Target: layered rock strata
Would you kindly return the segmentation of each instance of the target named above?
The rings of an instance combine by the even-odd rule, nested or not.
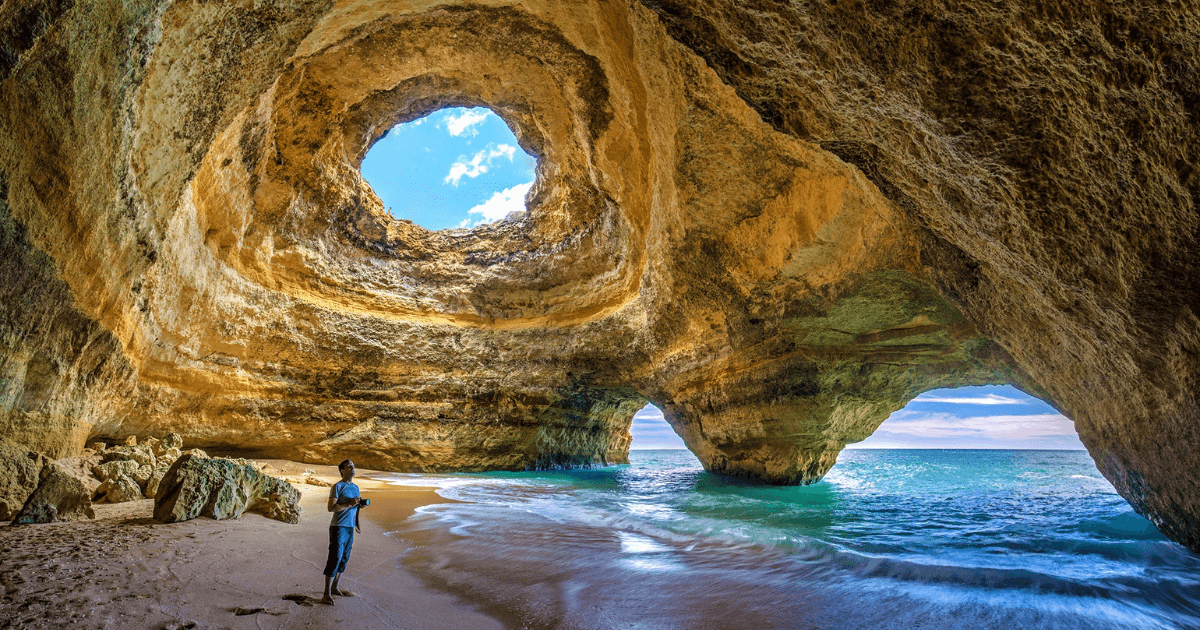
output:
[[[625,461],[632,414],[654,401],[708,469],[782,483],[812,482],[828,470],[845,444],[863,439],[891,412],[930,387],[1012,382],[1070,415],[1102,471],[1129,501],[1175,539],[1200,550],[1198,355],[1197,233],[1198,15],[1192,6],[1113,3],[927,4],[770,4],[715,1],[435,3],[360,1],[261,5],[7,2],[0,11],[0,215],[1,431],[20,442],[67,453],[90,437],[179,431],[191,445],[334,463],[348,456],[371,468],[402,470],[517,469]],[[450,105],[484,105],[501,115],[540,163],[526,214],[473,230],[429,231],[389,216],[356,169],[367,148],[392,126]]]

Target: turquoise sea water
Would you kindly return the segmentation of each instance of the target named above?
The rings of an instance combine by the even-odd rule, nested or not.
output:
[[[1200,557],[1165,539],[1127,504],[1098,473],[1088,454],[1080,451],[848,450],[822,482],[808,487],[763,487],[706,473],[688,451],[633,451],[628,466],[573,471],[444,475],[395,475],[394,484],[439,485],[439,495],[461,501],[424,507],[403,525],[428,542],[406,554],[405,564],[435,586],[460,593],[519,627],[600,629],[741,628],[1200,628]]]

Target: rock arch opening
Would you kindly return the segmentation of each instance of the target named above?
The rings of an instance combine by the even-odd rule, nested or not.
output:
[[[432,231],[457,228],[471,228],[509,218],[519,218],[526,210],[526,196],[534,186],[538,160],[523,150],[512,131],[501,117],[486,107],[449,107],[393,127],[377,140],[365,154],[359,168],[363,177],[391,215],[398,219],[406,219]]]
[[[630,431],[631,438],[630,451],[643,450],[685,450],[686,446],[679,436],[665,419],[661,410],[652,403],[648,403],[633,416]]]
[[[934,389],[920,394],[892,414],[865,440],[847,445],[847,449],[974,449],[997,450],[1085,450],[1071,420],[1045,402],[1011,385],[990,385]]]
[[[837,37],[807,65],[780,65],[771,51],[722,50],[758,39],[724,32],[720,46],[693,49],[672,34],[689,32],[678,17],[652,3],[581,3],[566,13],[549,4],[302,3],[267,20],[247,8],[175,3],[98,30],[85,11],[68,12],[10,67],[11,109],[0,188],[0,219],[30,236],[3,242],[7,295],[37,297],[4,302],[14,366],[49,356],[10,381],[4,433],[64,451],[81,448],[87,433],[119,435],[181,428],[194,437],[319,460],[357,439],[395,467],[480,469],[591,461],[618,453],[636,404],[589,428],[593,439],[556,442],[562,383],[585,382],[647,394],[708,469],[783,484],[819,480],[846,444],[860,441],[912,397],[935,386],[1039,382],[1072,418],[1107,479],[1173,538],[1200,549],[1197,401],[1194,208],[1184,203],[1191,170],[1151,165],[1186,164],[1188,125],[1122,152],[1145,186],[1132,196],[1114,172],[1092,170],[1090,137],[1035,97],[1010,121],[981,116],[973,78],[932,100],[921,86],[942,85],[939,71],[883,85],[865,99],[858,77],[893,76],[894,64]],[[361,179],[361,158],[383,130],[449,106],[485,106],[503,116],[540,166],[524,220],[433,232],[394,220]],[[994,95],[1014,94],[1013,76],[1078,76],[1070,54],[996,73]],[[1048,93],[1104,120],[1124,96],[1118,88],[1106,96]],[[1146,118],[1181,123],[1178,94],[1162,93]],[[1025,152],[1049,139],[1080,138],[1079,151]],[[830,58],[864,64],[854,71],[807,75]],[[1169,90],[1173,82],[1136,79],[1137,89]],[[894,107],[883,124],[875,96]]]

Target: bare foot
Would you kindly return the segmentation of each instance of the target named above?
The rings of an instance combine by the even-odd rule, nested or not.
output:
[[[335,605],[333,598],[329,594],[325,594],[319,601],[318,599],[319,603],[329,605]]]
[[[345,597],[354,597],[355,595],[354,593],[348,590],[340,589],[334,589],[331,591],[333,595]]]

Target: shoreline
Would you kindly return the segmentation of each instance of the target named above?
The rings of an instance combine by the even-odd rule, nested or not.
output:
[[[446,501],[429,486],[392,486],[372,478],[386,472],[361,470],[356,482],[379,510],[374,517],[366,511],[342,585],[356,596],[338,598],[335,607],[314,603],[322,595],[329,515],[324,506],[329,487],[292,483],[301,493],[301,523],[291,526],[249,512],[234,520],[216,521],[203,517],[172,525],[152,520],[152,499],[118,504],[95,504],[96,520],[10,527],[0,523],[0,544],[5,550],[5,571],[1,572],[0,628],[136,628],[159,629],[206,628],[256,629],[265,628],[407,628],[501,630],[507,626],[467,599],[433,589],[402,565],[402,556],[419,542],[387,533],[421,506]],[[271,476],[291,476],[313,468],[317,480],[337,481],[337,467],[259,459],[272,466]]]
[[[404,571],[420,583],[421,588],[444,595],[501,623],[503,628],[522,629],[530,627],[528,616],[515,608],[498,603],[475,591],[468,585],[450,583],[432,574],[425,573],[412,566],[411,558],[400,558]],[[405,521],[420,507],[437,504],[464,503],[454,499],[449,499],[436,494],[436,488],[423,486],[388,485],[389,488],[410,488],[414,490],[427,490],[437,498],[413,507],[412,511],[398,518],[381,517],[377,514],[372,520],[384,529],[385,535],[406,542],[408,546],[406,552],[437,546],[439,535],[447,535],[443,529],[415,529],[405,526]],[[370,496],[364,487],[364,496],[372,499],[372,509],[377,505],[373,488]],[[388,505],[387,492],[380,505]],[[371,480],[382,485],[387,483]],[[534,623],[533,627],[543,627]]]

